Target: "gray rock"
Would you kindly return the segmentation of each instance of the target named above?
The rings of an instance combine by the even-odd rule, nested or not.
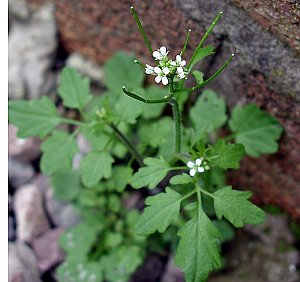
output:
[[[47,271],[54,266],[62,262],[65,256],[64,252],[59,248],[58,240],[63,231],[62,227],[61,228],[53,229],[49,230],[39,237],[34,240],[32,246],[38,261],[38,267],[41,272]]]
[[[34,238],[40,235],[44,232],[50,228],[48,221],[43,208],[42,197],[41,190],[40,192],[39,188],[33,185],[27,185],[19,188],[16,192],[14,199],[14,208],[16,217],[17,225],[17,239],[31,243]]]
[[[289,96],[291,95],[300,101],[300,74],[299,70],[300,58],[293,50],[285,46],[285,44],[265,29],[254,20],[244,11],[231,4],[229,0],[213,0],[209,1],[201,0],[186,0],[184,1],[174,0],[177,7],[190,19],[195,21],[206,30],[219,11],[223,11],[224,14],[219,22],[214,28],[213,33],[217,39],[219,46],[218,54],[215,58],[213,65],[206,65],[204,72],[211,73],[221,66],[226,59],[233,52],[238,52],[227,71],[225,71],[211,86],[231,99],[233,103],[237,90],[242,88],[245,78],[254,71],[260,72],[266,77],[269,87],[276,92]]]
[[[33,167],[29,164],[28,163],[16,160],[17,159],[10,158],[8,162],[8,171],[9,181],[14,188],[17,188],[27,183],[32,179],[34,175],[34,171]]]
[[[59,201],[54,198],[53,193],[51,189],[48,189],[45,196],[45,203],[47,211],[53,223],[54,224],[58,227],[67,227],[74,226],[81,222],[81,218],[70,203]]]
[[[36,138],[28,138],[24,139],[18,138],[16,134],[17,132],[17,128],[13,125],[9,124],[9,153],[9,157],[13,157],[19,160],[24,161],[31,161],[37,158],[40,154],[40,143],[41,145],[40,139]]]
[[[8,261],[8,265],[9,269],[8,274],[9,277],[8,282],[40,282],[38,268],[36,259],[31,249],[25,244],[21,242],[17,242],[15,243],[9,243],[8,252],[9,252]]]
[[[68,58],[66,63],[67,65],[76,69],[84,76],[88,77],[92,80],[96,82],[102,82],[103,80],[103,71],[101,67],[90,60],[77,53],[72,53]]]
[[[8,221],[8,240],[10,241],[14,241],[16,238],[16,234],[14,224],[14,220],[12,216],[9,216]]]
[[[170,257],[166,266],[165,271],[162,278],[161,282],[184,282],[184,275],[182,271],[176,266],[172,257]]]
[[[50,71],[52,63],[52,58],[56,49],[56,30],[53,5],[48,3],[40,8],[41,9],[33,14],[27,22],[22,22],[14,21],[12,24],[9,35],[9,67],[8,71],[9,81],[9,98],[18,99],[27,97],[28,98],[37,98],[46,94],[53,85],[55,81]]]
[[[29,8],[26,0],[9,0],[9,14],[14,17],[24,20],[28,19],[28,18],[30,14],[30,10]]]

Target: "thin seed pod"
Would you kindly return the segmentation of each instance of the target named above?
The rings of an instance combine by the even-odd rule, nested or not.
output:
[[[223,13],[224,12],[220,12],[217,16],[213,21],[209,28],[204,35],[200,41],[188,65],[187,66],[188,70],[190,67],[190,66],[195,58],[199,50],[202,48],[203,44],[210,33],[213,29],[215,25],[216,25]]]
[[[210,77],[202,83],[195,86],[191,88],[179,89],[175,90],[175,92],[191,92],[201,88],[208,84],[211,81],[217,77],[228,65],[231,61],[234,56],[234,54],[231,54],[231,55],[223,65]]]
[[[130,7],[131,11],[131,12],[139,28],[139,30],[144,40],[144,41],[148,48],[150,52],[150,53],[152,57],[153,50],[152,48],[149,40],[141,23],[135,10],[133,6]]]
[[[161,103],[165,103],[168,102],[168,98],[167,97],[162,99],[150,100],[145,99],[142,97],[136,94],[126,90],[125,86],[124,85],[122,89],[124,93],[132,98],[133,98],[144,103],[155,104]]]
[[[188,42],[190,37],[191,29],[189,29],[188,32],[188,34],[187,34],[183,49],[182,50],[180,54],[182,57],[184,55]]]

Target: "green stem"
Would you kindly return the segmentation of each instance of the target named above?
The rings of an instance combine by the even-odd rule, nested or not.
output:
[[[143,163],[143,159],[142,157],[131,142],[130,141],[114,124],[110,123],[109,124],[109,125],[112,129],[117,137],[128,149],[135,158],[138,163],[141,167],[145,165]]]
[[[187,88],[179,89],[175,90],[175,92],[191,92],[201,88],[208,84],[210,82],[220,74],[228,65],[231,61],[234,56],[234,54],[232,54],[223,65],[220,69],[215,72],[214,74],[202,83],[195,86],[191,88]]]
[[[193,54],[191,59],[187,66],[187,69],[190,69],[190,67],[195,59],[196,56],[199,51],[202,47],[206,39],[212,30],[219,20],[223,13],[224,12],[220,12],[216,18],[214,20],[207,31],[206,32],[200,41],[194,53]]]
[[[162,99],[150,100],[144,99],[143,97],[139,96],[136,94],[127,90],[126,89],[124,85],[122,89],[124,93],[130,97],[142,102],[145,103],[153,104],[164,103],[168,102],[168,98],[167,97]]]
[[[141,34],[144,40],[144,41],[148,48],[150,52],[150,53],[152,57],[153,51],[153,50],[151,46],[150,42],[142,25],[135,10],[133,6],[129,7],[131,8],[131,12],[139,28]]]
[[[184,166],[179,166],[181,167],[171,167],[170,171],[171,170],[188,170],[188,167]]]
[[[191,31],[191,29],[189,29],[188,32],[184,45],[184,46],[180,54],[182,57],[184,54],[186,49],[189,39]]]
[[[173,97],[170,101],[170,102],[172,106],[174,120],[175,128],[175,149],[176,154],[179,154],[181,151],[181,113],[179,107],[179,105],[176,99],[176,98]]]
[[[197,192],[197,189],[196,188],[181,198],[181,202],[182,201],[191,196]]]
[[[200,186],[197,180],[196,183],[197,192],[201,193],[200,192],[202,192],[204,194],[208,195],[210,197],[215,198],[215,196],[211,193],[210,193],[202,188]]]

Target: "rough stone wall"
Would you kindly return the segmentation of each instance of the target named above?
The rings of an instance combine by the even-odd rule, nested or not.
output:
[[[207,75],[217,69],[232,52],[238,53],[230,67],[210,86],[220,94],[225,96],[230,107],[238,103],[254,102],[278,118],[286,130],[278,154],[258,159],[247,158],[242,164],[241,171],[231,174],[230,181],[239,187],[253,190],[257,202],[268,204],[276,204],[300,220],[300,79],[300,12],[299,1],[283,0],[256,0],[252,1],[238,0],[146,0],[142,1],[88,0],[50,0],[56,4],[56,15],[59,32],[66,49],[70,52],[79,52],[101,64],[120,49],[130,52],[134,52],[143,60],[149,60],[148,51],[143,42],[129,10],[130,5],[134,5],[140,17],[154,48],[164,45],[168,46],[174,56],[181,48],[188,28],[192,29],[190,46],[187,50],[187,58],[219,10],[225,13],[208,41],[217,47],[216,55],[205,61],[199,68]],[[33,8],[47,0],[29,0]]]

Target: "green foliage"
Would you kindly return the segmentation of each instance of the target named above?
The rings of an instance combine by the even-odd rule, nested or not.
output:
[[[76,109],[83,110],[92,97],[89,92],[90,92],[89,85],[90,84],[89,79],[85,78],[81,78],[81,77],[76,70],[69,67],[67,67],[62,71],[60,85],[58,89],[58,93],[63,100],[63,104],[67,107]]]
[[[54,104],[48,97],[42,97],[44,98],[27,101],[19,100],[9,101],[9,119],[11,123],[15,124],[18,128],[18,137],[23,138],[37,135],[41,138],[43,138],[53,130],[61,121],[60,117]]]
[[[248,201],[251,197],[251,192],[245,192],[234,190],[233,191],[231,186],[227,186],[219,190],[214,193],[214,204],[216,212],[218,219],[222,219],[222,215],[236,227],[241,227],[245,224],[259,224],[263,222],[265,218],[265,213],[259,208],[253,204],[249,201]]]
[[[176,253],[175,262],[183,271],[185,275],[186,282],[205,281],[209,273],[213,270],[219,269],[222,265],[219,249],[218,242],[220,235],[218,230],[206,215],[200,207],[197,214],[181,228],[178,234],[180,237],[178,248]]]
[[[74,156],[78,151],[77,145],[73,135],[70,135],[63,131],[54,131],[52,135],[45,140],[41,146],[41,150],[43,153],[40,166],[44,174],[50,175],[61,170],[67,169],[71,169],[72,165],[72,161]]]
[[[276,152],[282,130],[277,120],[253,105],[234,108],[228,125],[225,101],[212,90],[203,90],[186,116],[181,117],[185,101],[190,97],[189,92],[196,90],[218,76],[231,60],[232,55],[215,74],[205,80],[202,72],[192,69],[204,58],[214,52],[213,46],[203,47],[204,41],[220,18],[221,12],[205,34],[184,71],[193,75],[198,85],[191,88],[184,88],[184,79],[180,78],[177,62],[171,61],[165,56],[157,62],[159,66],[168,64],[170,73],[166,75],[168,80],[169,90],[155,86],[144,86],[145,75],[133,58],[119,52],[104,64],[105,85],[108,90],[100,96],[91,96],[89,81],[72,68],[66,67],[62,72],[58,92],[65,107],[78,110],[76,120],[60,117],[53,102],[47,97],[30,101],[9,101],[9,120],[18,127],[18,137],[38,136],[43,139],[40,166],[44,174],[49,175],[55,197],[71,203],[82,219],[80,224],[66,229],[60,239],[60,245],[66,253],[66,261],[57,268],[58,281],[115,282],[129,281],[131,275],[143,261],[149,250],[162,251],[166,246],[175,252],[177,246],[175,261],[184,273],[187,282],[198,282],[205,281],[210,272],[221,268],[220,244],[234,238],[234,227],[241,227],[245,224],[258,224],[264,220],[264,212],[249,201],[252,193],[234,190],[226,184],[225,170],[239,168],[239,163],[245,153],[251,156]],[[145,200],[146,206],[142,214],[135,208],[141,204],[130,200],[133,192],[138,196],[147,194],[131,190],[143,188],[154,189]],[[89,150],[80,153],[80,164],[73,168],[73,159],[78,150],[76,139],[78,133],[85,137],[90,146]],[[223,139],[218,130],[227,126],[233,133]],[[62,123],[72,125],[68,130],[56,129]],[[142,32],[149,50],[152,50],[146,34]],[[168,115],[172,107],[174,121]],[[182,53],[182,57],[188,40],[188,35]],[[133,7],[132,14],[138,19]],[[164,233],[157,237],[156,231]],[[144,30],[139,22],[139,29]]]
[[[180,204],[182,200],[182,196],[175,191],[167,187],[165,193],[161,193],[155,196],[148,197],[145,202],[148,207],[146,207],[136,226],[136,230],[138,234],[147,235],[152,233],[157,230],[161,233],[165,231],[168,226],[179,216]]]
[[[82,161],[80,167],[80,171],[83,183],[85,185],[88,187],[92,187],[96,185],[103,177],[107,178],[111,177],[112,169],[112,164],[114,160],[109,153],[105,152],[100,152],[94,151],[89,153],[88,153]]]
[[[256,105],[253,104],[242,107],[237,106],[233,110],[232,116],[229,122],[229,125],[234,134],[236,142],[243,144],[248,155],[255,157],[265,154],[275,153],[278,149],[278,144],[277,142],[280,137],[282,132],[282,128],[279,123],[276,119],[265,112],[256,107]]]
[[[209,158],[213,164],[217,166],[226,170],[227,168],[235,169],[239,168],[239,162],[243,157],[245,153],[244,146],[240,144],[226,144],[224,140],[218,140],[216,144],[213,145],[209,152]]]
[[[208,126],[208,131],[211,132],[216,130],[222,126],[225,122],[227,120],[225,103],[223,99],[217,96],[215,92],[211,90],[204,90],[202,94],[198,99],[195,105],[191,108],[190,113],[190,118],[194,125],[197,130],[201,130],[204,126]]]
[[[147,186],[151,189],[155,188],[165,177],[167,174],[171,169],[169,165],[163,158],[159,159],[153,158],[146,158],[144,161],[145,167],[140,168],[137,173],[134,174],[131,180],[131,183],[132,187],[136,189],[141,188]]]

